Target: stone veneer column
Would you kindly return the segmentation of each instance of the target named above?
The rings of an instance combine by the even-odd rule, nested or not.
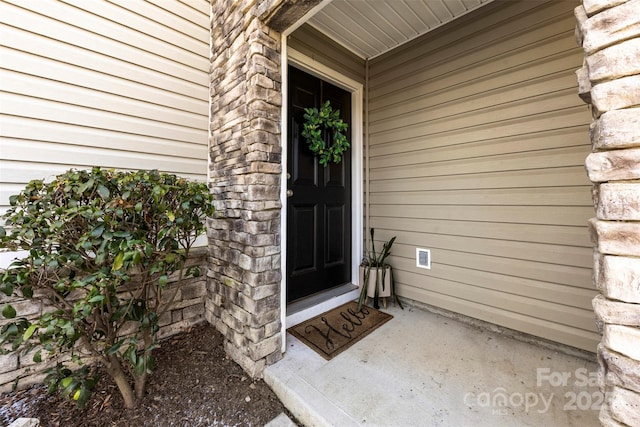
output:
[[[216,198],[217,217],[210,220],[208,225],[209,265],[205,316],[224,335],[226,352],[252,376],[260,376],[265,366],[282,358],[280,286],[281,275],[280,202],[281,147],[280,132],[282,99],[281,88],[281,56],[280,33],[320,0],[212,0],[211,29],[211,87],[210,168],[209,181]]]
[[[576,36],[585,53],[584,67],[577,72],[580,96],[592,106],[594,120],[590,130],[592,150],[586,161],[587,171],[592,182],[596,217],[589,221],[594,246],[594,281],[600,293],[593,302],[599,328],[603,336],[598,349],[600,368],[601,389],[607,395],[600,413],[600,420],[604,426],[640,426],[640,0],[584,0],[575,11],[577,22]]]

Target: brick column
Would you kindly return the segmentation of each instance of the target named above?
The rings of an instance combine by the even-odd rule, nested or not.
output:
[[[583,0],[583,4],[574,11],[578,22],[576,33],[578,42],[584,49],[585,59],[583,68],[577,72],[580,95],[592,108],[594,118],[590,131],[592,150],[586,161],[587,172],[594,185],[593,189],[596,218],[589,220],[594,247],[594,281],[600,293],[593,302],[599,328],[603,336],[598,349],[602,391],[606,393],[606,399],[600,413],[600,420],[604,426],[640,426],[640,221],[640,125],[640,0]]]
[[[208,225],[209,263],[205,316],[225,335],[225,348],[228,354],[252,376],[260,376],[265,366],[282,358],[280,267],[281,242],[280,238],[281,140],[280,135],[282,98],[281,89],[281,56],[280,33],[320,0],[212,0],[211,31],[211,98],[210,149],[210,185],[216,196],[217,217],[210,220]]]

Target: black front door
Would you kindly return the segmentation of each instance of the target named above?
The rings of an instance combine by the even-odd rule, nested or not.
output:
[[[347,150],[340,164],[329,163],[325,168],[319,164],[317,159],[309,149],[305,140],[301,135],[304,123],[304,108],[318,107],[328,99],[333,110],[339,109],[343,121],[349,124],[347,139],[351,142],[351,97],[350,93],[309,74],[290,66],[289,71],[288,167],[287,230],[287,303],[350,282],[351,275],[351,149]]]

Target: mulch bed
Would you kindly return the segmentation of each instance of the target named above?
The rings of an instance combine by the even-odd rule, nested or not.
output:
[[[39,418],[42,426],[123,426],[262,426],[284,411],[293,419],[269,387],[261,380],[253,380],[234,362],[224,354],[222,335],[208,324],[201,324],[164,342],[154,353],[157,361],[157,369],[150,377],[147,387],[147,393],[137,408],[130,410],[124,409],[122,400],[116,386],[105,373],[101,379],[93,396],[84,409],[77,408],[74,402],[62,398],[58,395],[49,395],[44,386],[40,385],[11,393],[0,394],[0,425],[7,425],[19,417]]]

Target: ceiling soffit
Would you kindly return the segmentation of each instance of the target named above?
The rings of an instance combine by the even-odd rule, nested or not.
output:
[[[493,0],[332,0],[306,22],[363,59],[370,59],[380,55],[470,12],[492,1]]]

